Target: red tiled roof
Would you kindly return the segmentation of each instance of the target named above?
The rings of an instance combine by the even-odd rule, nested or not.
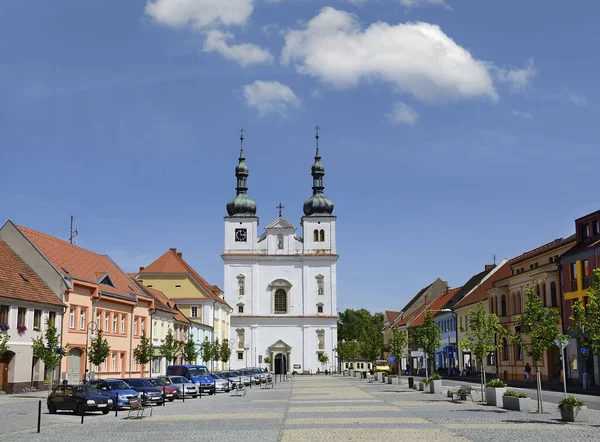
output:
[[[103,292],[116,295],[134,300],[132,294],[138,295],[142,293],[123,271],[107,256],[98,254],[74,245],[54,237],[20,226],[21,231],[37,248],[60,273],[67,277],[98,285],[98,277],[108,274],[115,287],[103,285],[98,288]]]
[[[4,241],[0,240],[0,298],[7,298],[16,299],[49,305],[60,306],[65,305],[39,277]]]
[[[398,311],[391,311],[385,310],[385,318],[386,322],[388,322],[392,323],[400,316],[402,312]]]
[[[509,262],[510,264],[514,264],[524,260],[531,257],[535,256],[541,253],[554,248],[560,245],[563,245],[576,240],[576,235],[574,234],[566,238],[558,238],[552,241],[534,249],[524,253],[516,257],[512,258]]]
[[[175,320],[186,323],[190,322],[179,310],[173,307],[174,302],[169,299],[163,292],[156,289],[144,286],[143,284],[136,280],[135,281],[136,285],[148,296],[155,300],[154,304],[156,309],[167,312],[173,314]]]
[[[414,320],[409,326],[412,327],[416,327],[420,325],[424,322],[425,311],[432,311],[433,315],[440,312],[435,312],[435,310],[439,310],[443,308],[462,287],[451,289],[441,295],[432,302],[426,306],[419,312],[423,313],[419,315]]]
[[[487,291],[492,288],[494,283],[511,275],[512,275],[511,262],[507,261],[499,268],[487,279],[470,293],[470,295],[463,298],[455,304],[454,308],[456,308],[476,303],[487,298]]]
[[[217,288],[222,294],[223,292],[216,286],[211,285],[194,270],[182,257],[178,255],[176,249],[171,249],[164,254],[148,266],[140,271],[138,275],[167,273],[170,274],[186,274],[192,277],[205,292],[209,297],[218,302],[228,305],[216,292]]]

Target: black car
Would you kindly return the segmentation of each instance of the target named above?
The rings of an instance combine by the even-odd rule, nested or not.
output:
[[[163,395],[161,390],[153,386],[147,379],[137,378],[123,378],[122,380],[124,381],[135,391],[142,393],[142,402],[145,404],[153,404],[162,405],[164,401]]]
[[[51,392],[47,399],[47,406],[49,413],[53,414],[60,410],[69,410],[81,415],[89,411],[100,411],[104,414],[108,414],[113,406],[113,400],[109,395],[87,385],[67,385],[59,385]]]

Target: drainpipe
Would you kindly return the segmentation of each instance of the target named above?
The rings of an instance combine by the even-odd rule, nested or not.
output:
[[[154,329],[153,322],[153,317],[156,312],[156,308],[154,308],[150,314],[150,340],[152,351],[152,357],[150,363],[149,374],[151,378],[152,376],[152,363],[154,358],[154,354],[153,333],[153,327]]]
[[[133,360],[132,358],[133,354],[133,332],[134,314],[135,306],[136,308],[138,302],[136,296],[136,305],[132,306],[130,322],[130,333],[129,364],[129,375],[130,379],[132,377],[132,373],[131,368]]]

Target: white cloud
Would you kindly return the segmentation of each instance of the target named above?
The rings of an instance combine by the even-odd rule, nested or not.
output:
[[[253,0],[147,0],[145,12],[154,19],[157,23],[168,26],[177,28],[181,28],[189,25],[196,29],[202,29],[214,25],[241,25],[246,23],[253,11]]]
[[[582,107],[587,106],[588,103],[587,98],[581,95],[575,93],[569,90],[567,91],[569,100],[570,101],[578,107]]]
[[[244,67],[253,64],[270,63],[273,61],[273,57],[268,50],[253,44],[246,43],[237,45],[229,45],[227,41],[233,38],[232,34],[226,33],[216,30],[208,31],[205,41],[203,51],[208,52],[217,52],[225,58],[235,61]]]
[[[513,116],[529,120],[533,120],[533,116],[531,113],[522,111],[514,110],[512,110],[512,114]]]
[[[408,8],[417,7],[421,7],[427,5],[435,5],[442,6],[448,9],[452,9],[445,0],[400,0],[400,4]]]
[[[267,36],[269,37],[271,36],[273,32],[277,31],[279,28],[277,24],[275,24],[271,23],[266,25],[261,28],[261,32]]]
[[[394,104],[392,109],[390,113],[386,114],[386,117],[394,124],[399,124],[401,123],[411,125],[415,124],[418,118],[418,113],[411,107],[405,103],[399,101]]]
[[[389,83],[400,92],[409,93],[426,102],[435,102],[466,98],[487,98],[495,101],[498,97],[486,63],[473,58],[469,52],[457,44],[437,26],[421,22],[393,25],[377,22],[362,31],[355,15],[326,6],[301,29],[288,31],[284,34],[285,42],[281,57],[282,64],[293,63],[299,73],[310,75],[339,88],[349,88],[355,86],[361,81],[379,81]]]
[[[262,81],[258,80],[251,84],[243,85],[243,95],[248,106],[256,108],[261,116],[271,113],[277,113],[285,117],[290,107],[296,108],[300,106],[300,101],[290,87],[275,81]]]
[[[525,68],[521,69],[512,69],[508,70],[503,68],[491,67],[495,70],[498,81],[504,82],[510,84],[513,91],[517,92],[526,89],[530,85],[532,80],[536,77],[538,72],[535,66],[533,58],[528,60]]]

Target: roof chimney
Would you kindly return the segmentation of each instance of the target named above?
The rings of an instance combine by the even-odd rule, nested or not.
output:
[[[177,256],[180,258],[182,258],[182,252],[177,252]]]
[[[175,253],[177,252],[177,249],[175,248],[170,248],[169,250]]]
[[[144,266],[140,266],[139,269],[140,272],[144,270],[146,268]]]
[[[489,271],[495,268],[497,266],[494,264],[486,264],[485,267],[485,271]]]

